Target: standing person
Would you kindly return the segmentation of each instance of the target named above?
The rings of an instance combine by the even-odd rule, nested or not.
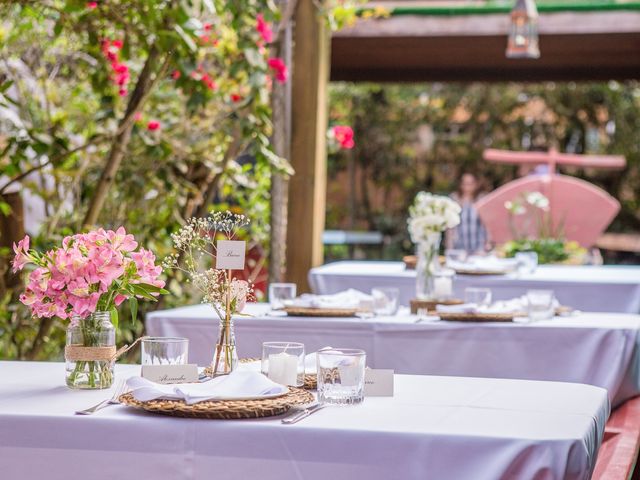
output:
[[[451,194],[451,198],[458,202],[462,208],[460,224],[456,227],[447,231],[446,238],[446,248],[465,250],[469,253],[484,252],[488,246],[488,241],[487,232],[473,204],[483,195],[482,187],[478,178],[474,173],[464,173],[461,177],[457,191]]]

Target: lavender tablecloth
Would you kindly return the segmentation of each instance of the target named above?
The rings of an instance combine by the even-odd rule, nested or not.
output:
[[[595,463],[609,409],[605,390],[586,385],[510,380],[443,377],[396,376],[396,395],[392,398],[367,398],[361,406],[327,408],[294,425],[282,425],[278,419],[226,421],[173,418],[139,412],[117,404],[90,416],[77,416],[72,413],[111,395],[109,391],[69,391],[64,385],[64,365],[56,363],[0,362],[0,477],[7,480],[146,479],[197,480],[255,479],[268,480],[426,479],[468,480],[525,479],[588,479]],[[117,378],[138,374],[139,366],[118,366]]]
[[[463,298],[465,287],[491,287],[495,300],[505,300],[523,295],[528,289],[553,289],[561,304],[585,311],[598,312],[640,313],[640,267],[632,266],[576,266],[542,265],[533,274],[486,276],[457,275],[454,284],[454,292],[458,298]],[[309,273],[309,282],[315,294],[330,294],[353,288],[369,293],[372,288],[382,286],[394,286],[400,288],[400,302],[406,306],[415,295],[415,270],[406,270],[402,262],[344,261],[325,265],[311,269]]]
[[[264,304],[250,304],[246,311],[251,317],[239,317],[235,322],[239,355],[243,357],[260,357],[262,341],[298,341],[304,343],[308,352],[327,346],[363,348],[367,353],[369,366],[373,368],[390,368],[401,374],[444,375],[559,381],[590,384],[607,389],[614,406],[640,393],[640,315],[591,313],[532,323],[466,323],[450,322],[416,323],[416,317],[409,315],[368,319],[352,318],[303,318],[270,316],[268,306]],[[213,309],[205,304],[150,313],[146,317],[147,334],[157,336],[182,336],[190,339],[190,360],[203,365],[210,363],[217,330],[217,321]]]

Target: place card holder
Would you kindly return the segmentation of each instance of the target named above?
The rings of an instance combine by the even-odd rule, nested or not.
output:
[[[177,365],[142,365],[141,376],[146,379],[159,384],[170,384],[193,383],[198,382],[198,366],[195,364],[181,364]]]

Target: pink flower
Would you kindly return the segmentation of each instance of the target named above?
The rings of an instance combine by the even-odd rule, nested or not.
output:
[[[118,296],[117,294],[114,300],[115,305],[118,306],[122,304],[127,298],[125,295],[119,294]]]
[[[181,76],[181,71],[176,69],[176,70],[173,71],[171,76],[174,80],[178,80]]]
[[[94,9],[98,7],[98,3],[95,1],[89,1],[91,2],[87,2],[87,8],[92,9]]]
[[[211,31],[212,27],[213,26],[209,23],[204,23],[203,25],[203,29],[206,31]]]
[[[15,255],[13,262],[12,268],[13,274],[23,269],[25,265],[31,261],[28,253],[30,244],[30,239],[27,234],[23,239],[19,241],[17,245],[14,242],[13,248]]]
[[[142,119],[142,113],[138,111],[134,115],[134,121],[136,122],[140,122]]]
[[[335,138],[343,149],[351,149],[355,146],[354,139],[354,134],[352,128],[348,126],[341,125],[337,125],[333,127],[333,134]]]
[[[262,14],[258,14],[256,18],[256,30],[260,33],[261,37],[264,42],[268,43],[272,42],[273,38],[273,33],[270,24],[264,20],[264,16]]]
[[[153,131],[158,130],[161,126],[160,122],[155,120],[153,120],[148,122],[147,127],[148,130]]]
[[[276,57],[268,59],[268,66],[275,72],[275,76],[276,80],[280,83],[285,83],[288,78],[288,69],[284,61],[280,58],[274,58]]]
[[[115,249],[125,252],[131,252],[137,248],[138,244],[135,240],[134,236],[126,232],[125,228],[121,226],[116,232],[110,231],[107,232],[107,236],[113,247]]]

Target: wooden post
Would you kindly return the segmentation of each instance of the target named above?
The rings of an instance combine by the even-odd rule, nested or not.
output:
[[[330,33],[313,0],[298,0],[295,15],[292,84],[292,129],[291,164],[296,172],[290,180],[287,243],[287,280],[297,283],[299,292],[309,291],[307,276],[310,268],[321,264],[323,260],[322,236],[325,220],[326,186],[326,172],[327,91],[329,76]]]

